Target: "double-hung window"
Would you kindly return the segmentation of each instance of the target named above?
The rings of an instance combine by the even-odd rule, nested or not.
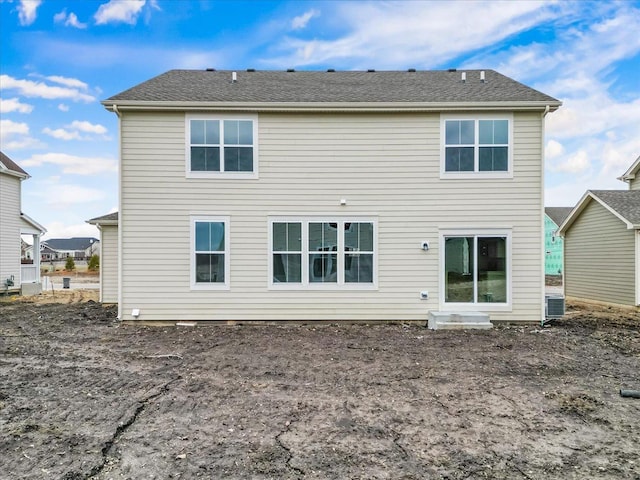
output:
[[[484,232],[448,232],[443,234],[442,238],[444,250],[443,264],[443,303],[448,304],[465,304],[469,305],[488,304],[508,304],[510,293],[510,271],[509,267],[510,235],[509,231],[496,232],[492,231]]]
[[[192,116],[188,115],[186,119],[187,145],[186,160],[187,177],[214,177],[218,176],[234,178],[254,178],[257,174],[257,117],[253,116],[231,117]]]
[[[275,286],[293,286],[303,287],[342,286],[354,288],[374,287],[376,282],[375,262],[376,248],[375,244],[376,232],[376,224],[374,220],[366,218],[316,218],[309,219],[279,218],[270,220],[271,241],[270,246],[270,285]]]
[[[229,217],[203,217],[191,217],[191,289],[225,289],[229,287]]]
[[[511,176],[512,167],[512,120],[510,116],[503,117],[483,116],[474,117],[463,116],[443,116],[441,121],[442,137],[442,177],[447,178],[459,178],[468,175],[477,175],[497,177]]]

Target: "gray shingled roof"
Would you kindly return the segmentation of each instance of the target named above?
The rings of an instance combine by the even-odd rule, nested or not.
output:
[[[545,212],[548,217],[558,226],[560,226],[568,216],[573,209],[573,207],[545,207]]]
[[[49,247],[55,250],[72,251],[72,250],[76,251],[85,250],[94,243],[99,241],[97,238],[91,237],[72,237],[74,238],[56,239],[50,239],[43,241]]]
[[[119,216],[117,212],[113,212],[105,215],[93,218],[87,221],[87,223],[95,225],[98,224],[104,224],[108,223],[113,224],[117,224]]]
[[[640,190],[589,190],[590,193],[599,199],[608,206],[633,225],[640,226]]]
[[[24,176],[29,176],[27,172],[25,171],[18,165],[2,152],[0,150],[0,162],[9,170]]]
[[[237,81],[232,83],[232,71],[180,70],[171,70],[111,97],[102,103],[108,106],[122,102],[232,102],[236,103],[325,102],[409,102],[433,103],[458,102],[545,102],[557,107],[561,103],[553,98],[492,70],[485,70],[485,83],[480,80],[480,70],[466,70],[466,82],[461,81],[462,71],[378,71],[374,72],[352,71],[329,72],[325,71],[237,71]]]

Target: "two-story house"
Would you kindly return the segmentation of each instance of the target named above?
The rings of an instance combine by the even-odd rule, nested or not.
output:
[[[0,151],[0,294],[14,292],[21,292],[27,295],[41,293],[40,268],[38,255],[33,256],[33,261],[22,263],[22,234],[32,238],[32,244],[38,252],[40,237],[47,232],[45,228],[21,211],[21,203],[22,181],[29,178],[28,173],[6,155]]]
[[[126,321],[425,321],[429,312],[480,313],[494,320],[539,322],[544,316],[543,145],[545,115],[561,106],[559,101],[491,70],[441,71],[205,71],[172,70],[103,101],[105,107],[119,116],[120,142],[117,297],[120,317]]]

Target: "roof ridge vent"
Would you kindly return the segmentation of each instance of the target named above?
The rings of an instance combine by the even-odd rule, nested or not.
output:
[[[375,69],[369,69],[366,71],[372,73],[376,71]]]
[[[295,69],[291,68],[290,68],[285,71],[289,72],[295,72]]]
[[[332,73],[335,72],[335,69],[331,68],[326,71]]]
[[[247,68],[247,72],[254,72],[257,71],[253,68]]]
[[[462,83],[466,83],[466,72],[462,72],[461,75],[461,79]]]
[[[449,67],[448,72],[453,73],[453,72],[457,72],[457,69],[455,68],[450,68]]]
[[[214,72],[217,70],[214,68],[206,68],[206,71],[209,72]]]
[[[409,67],[408,72],[415,73],[416,71],[416,69],[414,68],[410,68]]]

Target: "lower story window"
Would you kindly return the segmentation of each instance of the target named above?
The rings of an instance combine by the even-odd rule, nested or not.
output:
[[[496,235],[446,235],[444,239],[444,294],[446,303],[508,303],[508,272],[507,261],[508,237]]]
[[[222,287],[228,287],[228,268],[229,262],[228,241],[228,219],[223,217],[192,217],[192,278],[191,283],[193,288]]]
[[[362,219],[321,219],[305,220],[284,219],[271,222],[271,284],[308,285],[312,284],[347,285],[373,285],[375,281],[374,263],[375,249],[375,222]]]

